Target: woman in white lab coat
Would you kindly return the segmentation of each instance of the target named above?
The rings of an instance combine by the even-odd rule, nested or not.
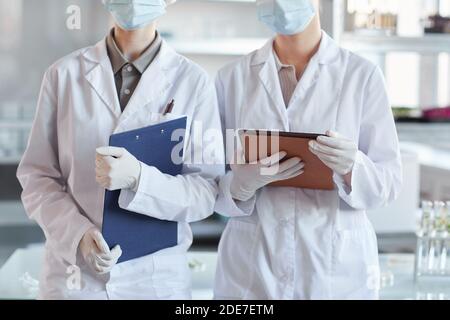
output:
[[[105,38],[94,46],[79,50],[52,65],[45,74],[28,147],[18,169],[18,177],[23,187],[22,199],[28,215],[40,225],[46,236],[44,264],[40,284],[40,298],[49,299],[190,299],[190,273],[185,255],[192,242],[192,233],[188,223],[206,218],[212,213],[218,189],[216,179],[223,174],[223,147],[216,93],[205,72],[192,62],[179,55],[162,39],[152,62],[143,73],[128,103],[121,110],[123,99],[131,93],[128,88],[118,86],[115,78],[119,74],[125,76],[140,66],[136,59],[126,60],[125,53],[134,45],[144,44],[143,49],[156,41],[155,19],[165,13],[166,2],[162,0],[127,1],[103,0],[116,20],[115,35],[118,47],[122,48],[123,57],[117,50],[116,57],[125,61],[119,72],[114,71]],[[112,190],[121,189],[120,206],[124,209],[160,219],[178,222],[178,245],[150,255],[116,264],[121,252],[120,247],[108,248],[101,234],[103,203],[105,188]],[[175,102],[170,119],[188,115],[188,126],[185,151],[186,159],[182,175],[174,177],[163,174],[158,169],[140,163],[124,149],[101,148],[98,152],[96,162],[96,148],[108,146],[110,135],[143,127],[169,119],[162,115],[172,98]],[[211,129],[219,132],[219,140],[191,139],[194,123],[203,126],[203,131]],[[211,151],[198,163],[189,160],[192,150],[198,150],[203,142]],[[118,90],[123,96],[119,101]]]
[[[325,191],[265,186],[270,182],[296,176],[303,173],[301,158],[281,162],[279,174],[271,177],[263,176],[255,165],[231,165],[231,169],[221,180],[216,211],[231,218],[221,238],[214,296],[218,299],[377,299],[379,276],[377,244],[375,233],[365,214],[365,210],[386,205],[398,195],[401,187],[401,164],[397,134],[382,74],[376,66],[362,58],[341,48],[321,29],[318,14],[318,1],[257,0],[259,19],[277,33],[264,47],[225,67],[218,74],[216,84],[224,129],[268,129],[294,132],[327,133],[328,137],[310,142],[310,148],[334,173],[335,191]],[[271,163],[275,165],[284,154],[272,156]],[[230,162],[235,151],[227,149],[227,157]]]

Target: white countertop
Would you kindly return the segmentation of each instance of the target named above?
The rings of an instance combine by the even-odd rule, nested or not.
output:
[[[381,279],[382,283],[380,293],[380,298],[384,300],[450,300],[450,278],[440,277],[427,277],[419,278],[417,282],[414,281],[414,254],[389,254],[387,255],[380,255]]]
[[[414,254],[391,254],[389,255],[380,255],[382,286],[380,293],[380,299],[450,299],[450,279],[424,279],[415,284],[413,278]],[[37,279],[40,271],[43,252],[43,245],[29,247],[25,249],[18,249],[0,269],[0,299],[35,299],[37,294]],[[213,252],[190,252],[189,257],[190,264],[196,266],[192,268],[193,284],[193,298],[197,300],[202,299],[211,299],[213,282],[216,265],[217,254]]]
[[[0,269],[0,299],[36,299],[38,292],[38,280],[42,264],[44,249],[43,245],[34,245],[27,248],[16,250],[7,261]],[[217,253],[207,252],[193,252],[188,255],[192,273],[193,293],[193,299],[198,300],[210,300],[213,296],[212,287],[216,266]]]
[[[423,144],[412,142],[401,142],[401,148],[402,152],[407,152],[417,154],[420,165],[427,166],[446,170],[450,170],[450,152],[442,150],[437,149]]]

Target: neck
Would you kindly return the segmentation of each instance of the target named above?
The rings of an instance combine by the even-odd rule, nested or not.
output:
[[[284,35],[278,34],[275,39],[274,44],[274,49],[278,57],[283,64],[294,65],[296,68],[298,78],[306,66],[318,50],[322,37],[322,33],[319,19],[317,15],[304,32],[293,35]]]
[[[151,44],[154,40],[156,36],[156,24],[152,23],[144,28],[128,31],[115,26],[114,31],[114,38],[117,45],[119,49],[122,53],[128,60],[133,61],[139,58],[142,54]]]

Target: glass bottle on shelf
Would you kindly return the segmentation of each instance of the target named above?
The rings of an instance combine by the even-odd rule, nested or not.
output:
[[[434,219],[434,215],[433,204],[431,201],[422,201],[422,216],[420,225],[418,233],[418,241],[416,255],[416,274],[420,274],[427,270],[428,270],[428,265],[430,245],[430,241],[429,236],[431,232]]]
[[[446,215],[445,226],[445,230],[446,230],[444,242],[445,252],[445,258],[443,253],[443,259],[445,259],[445,264],[441,270],[441,272],[447,274],[445,275],[450,275],[450,201],[447,201],[446,204],[445,209]]]
[[[436,218],[435,228],[436,230],[436,239],[434,240],[436,253],[435,270],[441,273],[445,273],[446,266],[447,252],[446,240],[448,236],[447,231],[447,224],[448,216],[446,202],[438,201],[434,203]]]
[[[433,224],[434,216],[433,203],[430,201],[422,201],[422,205],[421,206],[422,210],[421,225],[420,223],[419,234],[421,236],[427,236],[431,229],[431,225]]]
[[[445,205],[442,201],[435,201],[433,205],[433,219],[431,224],[430,222],[429,241],[428,268],[428,273],[436,273],[439,269],[439,265],[441,249],[441,239],[437,236],[439,236],[438,229],[440,218],[440,213]]]

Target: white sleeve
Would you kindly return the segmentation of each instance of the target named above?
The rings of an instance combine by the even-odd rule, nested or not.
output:
[[[342,178],[335,175],[335,180],[340,196],[347,204],[356,209],[366,210],[383,206],[396,199],[400,192],[402,184],[402,168],[398,137],[392,112],[387,93],[383,75],[379,69],[375,68],[365,89],[361,125],[359,139],[359,148],[352,174],[351,188],[347,187]]]
[[[172,176],[162,173],[156,168],[142,164],[142,170],[139,185],[136,193],[130,190],[122,190],[120,195],[119,202],[120,207],[126,210],[146,215],[163,220],[182,222],[193,222],[201,220],[213,214],[214,206],[218,192],[217,182],[220,176],[224,174],[224,158],[223,141],[221,133],[221,127],[216,95],[213,85],[208,83],[200,90],[201,94],[194,115],[185,153],[185,162],[182,174],[177,176]],[[192,138],[196,126],[203,126],[202,132],[211,134],[203,134],[199,140]],[[192,155],[196,152],[203,155],[203,163],[197,163]]]
[[[228,171],[226,175],[221,178],[219,185],[219,193],[215,207],[215,211],[220,214],[227,217],[237,217],[248,216],[252,214],[254,210],[256,203],[256,195],[246,201],[241,201],[233,199],[231,195],[230,188],[231,183],[233,176],[233,171]]]
[[[256,196],[254,196],[249,200],[244,202],[233,199],[231,195],[230,188],[231,182],[233,178],[233,171],[228,170],[227,174],[220,179],[219,186],[219,193],[215,207],[215,211],[223,216],[230,217],[248,216],[253,213],[256,202]],[[228,129],[226,117],[234,118],[234,110],[226,110],[225,90],[220,74],[216,77],[216,89],[224,134],[226,138],[226,129]],[[228,148],[233,144],[226,144],[227,147],[226,152],[226,159],[228,159],[227,164],[231,160],[235,151],[234,148]],[[235,129],[233,124],[231,129]]]
[[[36,115],[29,140],[28,146],[18,168],[17,175],[23,189],[22,196],[23,204],[29,217],[37,222],[44,232],[49,247],[60,257],[71,264],[76,264],[76,255],[79,243],[86,231],[95,225],[80,212],[79,208],[70,194],[66,192],[66,184],[62,176],[58,160],[57,123],[56,117],[57,99],[52,89],[52,85],[47,72],[44,78],[38,103]]]

